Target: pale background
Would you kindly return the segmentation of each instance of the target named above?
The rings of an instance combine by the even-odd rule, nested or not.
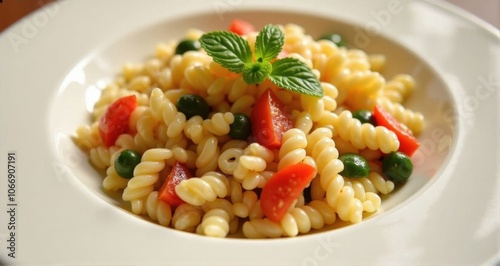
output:
[[[449,0],[447,1],[458,6],[481,18],[497,28],[500,28],[500,0],[475,0],[477,1],[471,0]]]
[[[44,5],[54,1],[55,0],[4,0],[0,5],[0,32],[1,32],[13,23],[31,12]],[[500,0],[446,0],[466,10],[484,20],[497,28],[500,28]]]

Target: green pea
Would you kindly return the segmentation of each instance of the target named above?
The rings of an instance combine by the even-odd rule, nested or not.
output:
[[[339,160],[343,162],[344,168],[340,173],[342,176],[356,178],[360,178],[368,176],[370,170],[369,165],[365,158],[357,154],[351,153],[347,153],[339,156]]]
[[[181,54],[181,55],[188,51],[196,51],[200,49],[201,48],[201,44],[196,40],[185,39],[178,43],[175,50],[175,54]]]
[[[179,111],[185,114],[187,120],[197,115],[202,117],[203,119],[207,118],[210,112],[210,107],[204,98],[198,95],[194,94],[186,94],[181,96],[178,101],[176,106]]]
[[[373,117],[373,113],[367,110],[358,110],[352,113],[353,118],[355,118],[359,120],[362,124],[364,123],[368,123],[373,125],[376,126],[376,120],[374,116]]]
[[[251,134],[252,132],[250,119],[247,115],[239,113],[235,114],[234,115],[234,122],[230,125],[230,129],[229,136],[234,139],[244,140],[248,138]]]
[[[141,159],[141,155],[137,152],[133,150],[123,150],[116,158],[114,163],[114,167],[117,174],[122,177],[128,179],[132,178],[133,176],[134,170],[136,166],[140,163]]]
[[[326,40],[330,41],[334,43],[339,47],[345,46],[345,45],[344,41],[341,35],[334,33],[330,33],[332,34],[326,34],[317,39],[320,40]]]
[[[392,152],[385,156],[382,162],[382,170],[384,175],[390,180],[397,183],[402,183],[406,182],[411,175],[413,171],[413,165],[411,159],[405,154],[401,152]]]

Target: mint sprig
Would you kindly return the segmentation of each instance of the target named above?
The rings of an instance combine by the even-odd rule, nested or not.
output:
[[[273,25],[266,25],[259,33],[256,39],[255,48],[255,57],[260,58],[264,61],[269,61],[276,58],[281,51],[284,44],[284,35],[280,28]]]
[[[248,84],[256,84],[261,83],[267,79],[281,88],[303,94],[319,97],[323,97],[323,91],[320,82],[309,67],[299,60],[292,58],[287,58],[275,59],[281,51],[284,43],[284,34],[278,26],[270,24],[264,27],[257,35],[255,46],[255,55],[252,54],[249,43],[239,35],[228,31],[216,31],[205,34],[201,36],[200,41],[202,47],[213,60],[229,70],[236,73],[242,73],[243,80]]]
[[[236,34],[228,31],[215,31],[203,35],[200,40],[201,43],[208,55],[212,57],[214,61],[233,72],[239,73],[243,70],[245,63],[251,62],[252,58],[251,50],[248,42]]]

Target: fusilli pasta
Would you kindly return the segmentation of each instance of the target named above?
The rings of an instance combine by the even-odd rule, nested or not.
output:
[[[316,40],[298,24],[277,25],[284,32],[284,44],[277,58],[290,57],[304,63],[318,79],[324,97],[316,97],[281,88],[269,79],[255,84],[247,84],[242,74],[229,71],[211,57],[202,49],[194,49],[178,53],[177,47],[181,40],[162,42],[155,47],[152,56],[142,62],[130,62],[123,65],[114,81],[103,87],[99,98],[94,105],[88,123],[77,128],[74,141],[88,156],[90,163],[105,176],[101,183],[105,190],[119,193],[132,212],[163,226],[213,237],[226,237],[241,234],[248,238],[268,238],[291,237],[348,223],[358,223],[373,213],[382,210],[382,200],[397,189],[397,184],[385,177],[381,162],[391,153],[399,150],[401,144],[396,134],[385,126],[363,123],[352,116],[354,112],[362,109],[370,111],[380,106],[401,123],[401,127],[407,127],[417,135],[425,129],[423,114],[405,107],[405,102],[418,87],[415,78],[407,74],[399,74],[387,79],[381,71],[390,59],[382,54],[371,54],[353,47],[344,47],[328,40]],[[261,97],[269,89],[284,106],[282,111],[294,128],[279,129],[275,124],[271,124],[281,140],[278,147],[267,147],[259,143],[255,132],[240,139],[231,139],[231,128],[237,124],[236,113],[249,116],[253,127],[252,115]],[[266,216],[262,195],[268,181],[285,168],[298,164],[312,165],[310,182],[283,210],[284,216],[278,221]],[[101,126],[111,105],[119,99],[134,94],[137,102],[120,133],[110,145],[103,140]],[[343,177],[344,164],[338,157],[345,154],[357,154],[368,162],[367,177]],[[210,108],[201,114],[192,115],[178,103],[189,93],[202,98]],[[140,157],[125,179],[120,175],[126,166],[114,161],[125,150],[135,151]],[[204,32],[197,29],[189,29],[183,37],[197,43]],[[241,35],[254,53],[258,31]],[[167,198],[165,186],[173,189],[174,200]],[[184,173],[173,173],[180,164]]]

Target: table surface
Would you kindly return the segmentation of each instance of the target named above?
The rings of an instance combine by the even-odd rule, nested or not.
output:
[[[9,26],[27,15],[37,9],[56,0],[0,0],[0,32],[4,31]],[[494,26],[500,29],[500,0],[478,0],[474,1],[468,0],[447,0],[447,1],[464,9],[484,20]]]

